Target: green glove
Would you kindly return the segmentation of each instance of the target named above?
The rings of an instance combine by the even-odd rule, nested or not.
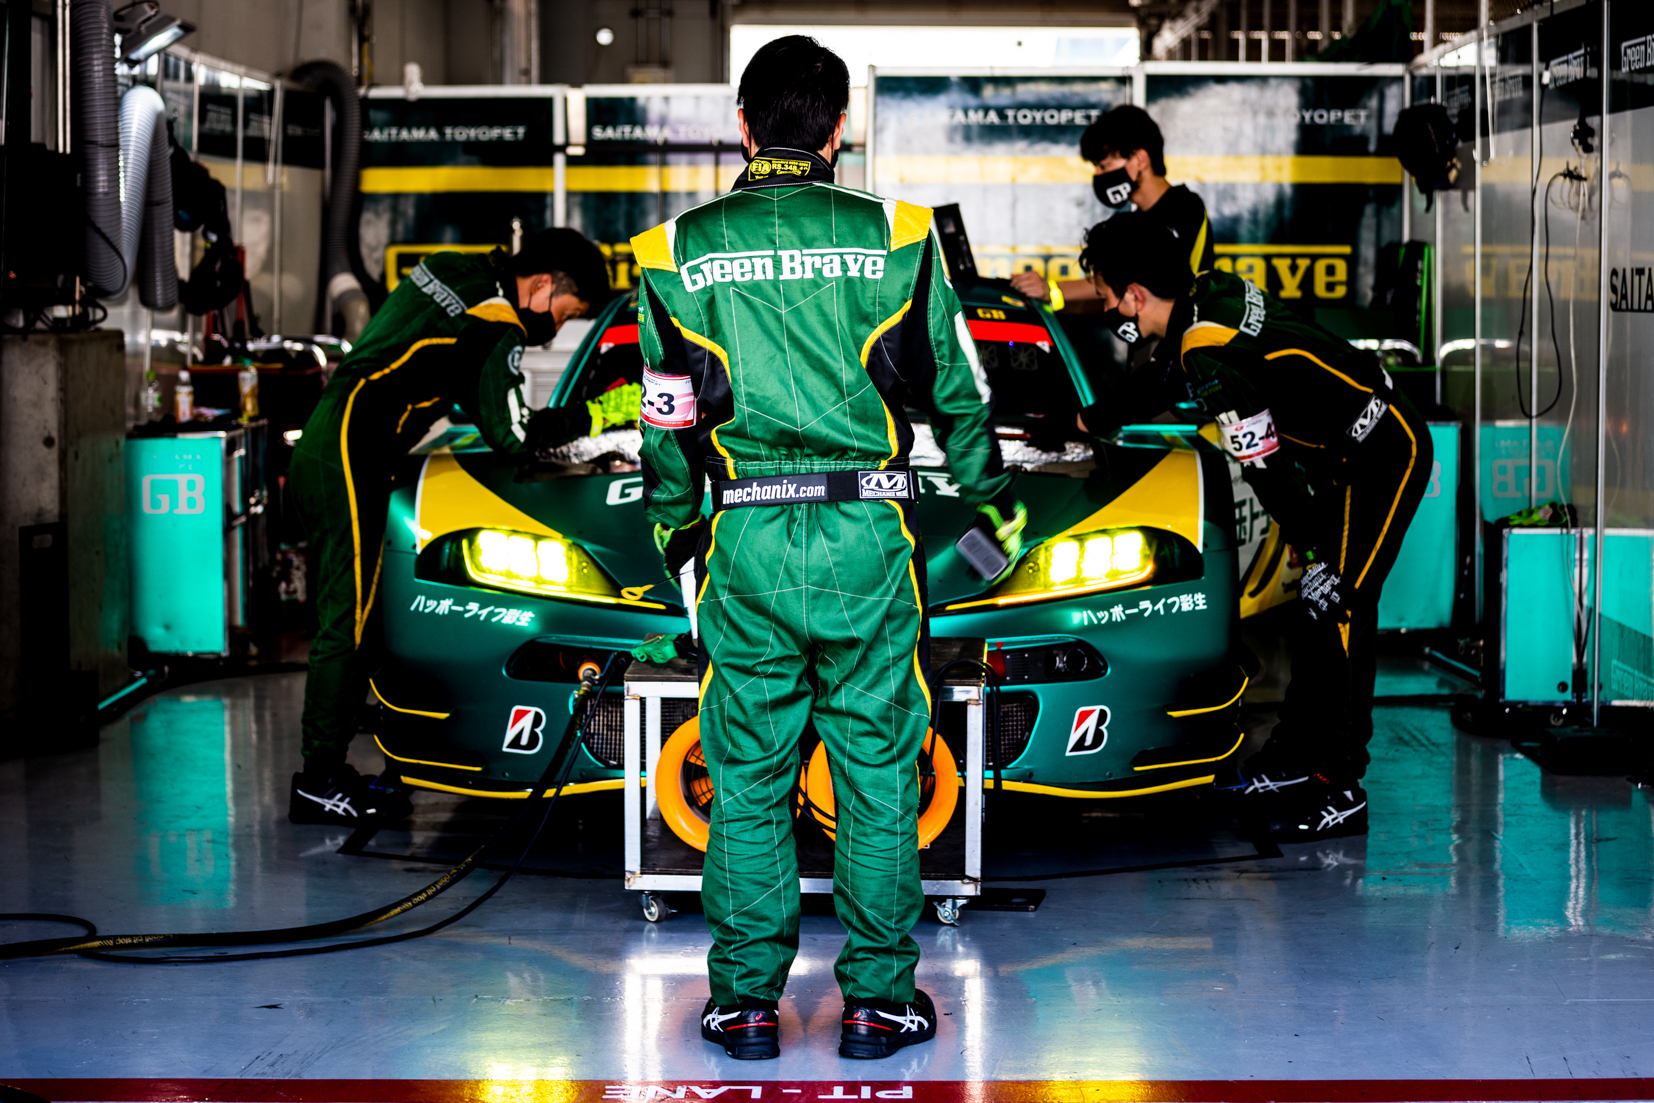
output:
[[[591,418],[590,436],[597,436],[608,428],[624,425],[638,420],[641,406],[642,389],[640,384],[628,384],[612,389],[587,402],[586,406]]]
[[[696,556],[701,535],[702,519],[698,517],[688,525],[678,528],[671,528],[658,522],[654,528],[654,542],[661,556],[669,576],[675,578],[684,565]]]
[[[993,528],[995,537],[999,542],[1008,559],[1008,567],[994,582],[1001,580],[1013,569],[1022,549],[1022,532],[1027,523],[1027,511],[1022,502],[1003,494],[992,502],[980,504],[977,508]]]
[[[638,660],[663,666],[677,656],[677,651],[673,636],[658,633],[648,635],[645,639],[631,650],[632,656]]]

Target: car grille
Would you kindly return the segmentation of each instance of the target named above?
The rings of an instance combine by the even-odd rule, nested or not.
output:
[[[624,695],[611,693],[605,695],[597,705],[584,730],[587,746],[591,754],[606,766],[619,768],[622,764],[624,751]],[[666,698],[661,701],[663,741],[697,712],[698,701],[685,698]]]
[[[1001,693],[1000,698],[1000,742],[1004,757],[1002,765],[1009,766],[1024,752],[1030,740],[1038,714],[1038,699],[1031,694]],[[939,726],[962,768],[964,764],[965,726],[965,703],[943,702],[938,709]],[[987,765],[991,770],[993,763],[993,747],[987,747]],[[991,744],[992,728],[984,734]]]

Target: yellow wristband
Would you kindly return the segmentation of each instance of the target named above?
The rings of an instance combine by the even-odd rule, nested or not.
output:
[[[1057,280],[1053,278],[1048,280],[1048,287],[1050,302],[1050,310],[1055,311],[1060,311],[1064,309],[1065,299]]]

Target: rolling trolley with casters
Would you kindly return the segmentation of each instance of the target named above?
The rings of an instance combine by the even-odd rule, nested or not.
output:
[[[681,823],[712,798],[702,770],[696,778],[693,758],[676,757],[669,778],[658,769],[664,743],[694,715],[699,690],[696,666],[691,660],[677,659],[662,665],[633,660],[624,677],[624,886],[639,893],[645,920],[659,923],[674,914],[665,893],[700,892],[704,853],[681,838],[666,819]],[[956,926],[962,906],[981,893],[986,691],[980,671],[955,666],[936,689],[936,719],[941,720],[945,703],[963,704],[963,730],[944,731],[934,761],[952,761],[963,781],[950,801],[937,784],[921,810],[921,835],[926,815],[952,810],[921,854],[922,887],[940,923]],[[798,846],[801,893],[832,894],[833,843],[811,819],[823,822],[813,807],[796,818],[794,836]],[[985,641],[971,638],[932,638],[931,672],[960,659],[982,660]],[[659,791],[669,784],[677,791]]]

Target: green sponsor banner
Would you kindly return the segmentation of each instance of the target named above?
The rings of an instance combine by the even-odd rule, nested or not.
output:
[[[131,566],[132,631],[151,652],[221,654],[228,650],[223,436],[130,439],[126,449]]]
[[[877,193],[926,206],[959,202],[981,274],[1004,278],[1019,270],[1033,270],[1062,279],[1079,278],[1077,258],[1085,230],[1109,214],[1091,191],[1091,167],[1079,157],[1079,140],[1085,128],[1107,109],[1130,102],[1131,78],[1123,71],[1117,76],[954,76],[877,74],[868,94],[873,103],[868,186]]]
[[[1400,240],[1403,174],[1388,141],[1404,99],[1401,76],[1295,74],[1278,68],[1258,74],[1236,74],[1230,66],[1227,72],[1147,72],[1146,107],[1165,135],[1168,177],[1195,190],[1206,202],[1215,242],[1217,267],[1232,271],[1288,303],[1310,310],[1364,308],[1370,305],[1379,247]]]

